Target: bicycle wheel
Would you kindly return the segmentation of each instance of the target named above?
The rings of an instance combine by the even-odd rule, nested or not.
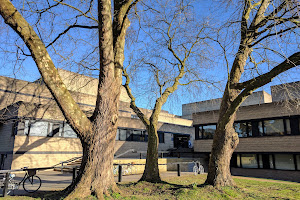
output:
[[[199,167],[199,174],[203,174],[204,172],[204,168],[201,164]]]
[[[31,193],[36,192],[41,186],[41,180],[38,176],[34,175],[35,176],[30,176],[25,179],[23,183],[23,187],[26,192]]]
[[[198,167],[195,165],[193,168],[194,175],[197,175],[198,173]]]

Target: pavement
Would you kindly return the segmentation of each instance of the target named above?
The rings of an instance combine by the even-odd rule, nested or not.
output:
[[[52,191],[61,190],[69,186],[72,181],[72,174],[70,173],[62,173],[58,171],[41,171],[37,172],[37,176],[39,176],[42,182],[41,188],[37,191],[43,192],[44,191]],[[139,174],[135,175],[128,175],[122,176],[122,183],[135,182],[139,180],[141,178],[142,174]],[[13,190],[15,191],[8,195],[20,196],[28,196],[28,194],[23,188],[21,184],[19,190]],[[161,172],[160,174],[162,179],[164,178],[177,176],[177,172],[175,171],[170,171],[166,172]],[[14,179],[18,181],[21,181],[24,175],[24,173],[18,173]],[[181,172],[181,176],[189,175],[193,174],[193,172]],[[115,177],[115,181],[117,182],[119,177]],[[2,193],[3,192],[1,188],[0,190],[0,197]]]

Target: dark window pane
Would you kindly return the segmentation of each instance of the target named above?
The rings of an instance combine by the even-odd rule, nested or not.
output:
[[[158,132],[159,142],[160,143],[164,143],[165,142],[164,139],[164,133],[162,132]]]
[[[132,138],[133,130],[126,130],[126,141],[132,141]]]
[[[298,170],[300,170],[300,155],[296,155],[297,171]]]
[[[251,122],[247,122],[248,130],[248,137],[252,137],[253,136],[252,131],[252,126]]]
[[[132,141],[141,141],[142,139],[142,131],[136,130],[134,130],[132,134]]]
[[[264,134],[264,129],[265,131],[264,127],[265,128],[263,123],[261,120],[258,124],[259,136],[263,136]]]
[[[202,134],[204,139],[212,139],[214,134],[216,130],[216,125],[206,125],[204,126],[203,127],[203,132]]]

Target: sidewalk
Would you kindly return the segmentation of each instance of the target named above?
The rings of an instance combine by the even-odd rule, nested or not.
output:
[[[41,171],[36,174],[41,178],[42,182],[41,188],[37,191],[50,191],[61,190],[67,187],[71,183],[72,179],[72,174],[70,173],[63,173],[56,171]],[[134,182],[139,180],[141,178],[142,174],[137,174],[139,175],[130,175],[122,176],[122,183],[130,182]],[[162,172],[161,174],[161,178],[172,177],[177,176],[177,172],[175,171],[170,171],[166,172]],[[14,195],[17,196],[28,195],[28,193],[24,191],[22,186],[21,184],[19,190],[14,190]],[[23,173],[18,173],[20,174],[16,174],[16,180],[21,181],[24,175]],[[189,175],[193,174],[193,172],[181,172],[181,176]],[[115,181],[117,182],[119,177],[115,177]],[[2,191],[0,188],[1,193],[2,195]]]

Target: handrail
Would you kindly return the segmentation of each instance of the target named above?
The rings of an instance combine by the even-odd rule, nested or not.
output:
[[[132,152],[130,153],[134,153],[138,152],[134,149],[130,149],[126,151],[125,152],[120,154],[116,156],[114,156],[114,160],[116,158],[118,158],[126,154]]]

